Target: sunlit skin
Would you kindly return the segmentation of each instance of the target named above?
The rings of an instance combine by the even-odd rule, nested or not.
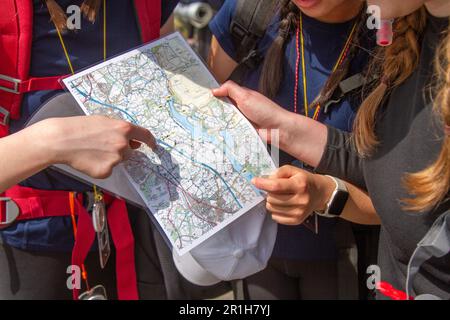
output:
[[[241,87],[232,82],[228,82],[212,92],[216,97],[228,97],[232,99],[244,115],[254,123],[257,129],[280,128],[280,148],[307,163],[313,166],[317,166],[327,140],[327,129],[323,124],[306,117],[297,115],[282,108],[258,92]],[[325,209],[327,202],[335,188],[334,182],[331,178],[313,173],[291,166],[284,166],[267,178],[256,178],[252,181],[256,187],[267,192],[267,199],[266,206],[274,221],[287,225],[299,225],[315,210]],[[380,222],[370,199],[365,192],[347,183],[350,197],[341,216],[345,219],[362,224],[379,224]],[[302,150],[308,150],[302,154],[296,153],[298,146]],[[262,134],[263,139],[270,135]]]
[[[114,167],[128,157],[133,149],[137,149],[142,142],[152,148],[155,148],[155,139],[149,131],[143,128],[135,126],[125,121],[121,121],[98,116],[80,117],[47,119],[8,136],[0,139],[0,192],[1,192],[54,164],[64,163],[94,178],[104,178],[110,175]],[[170,33],[173,29],[173,15],[161,30],[161,35]]]

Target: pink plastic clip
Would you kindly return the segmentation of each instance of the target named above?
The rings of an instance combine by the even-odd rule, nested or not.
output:
[[[402,291],[395,289],[392,285],[387,282],[378,282],[376,286],[377,290],[382,294],[387,297],[391,298],[393,300],[414,300],[414,298],[412,297],[408,297],[406,293]]]
[[[380,46],[388,46],[392,44],[393,40],[393,20],[389,19],[390,20],[381,20],[381,24],[380,28],[377,33],[377,44]]]

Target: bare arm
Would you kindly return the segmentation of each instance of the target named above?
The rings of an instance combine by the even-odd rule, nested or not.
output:
[[[355,223],[367,225],[380,225],[381,221],[378,215],[368,194],[364,191],[351,184],[346,182],[346,185],[349,192],[349,198],[344,208],[341,218]]]
[[[99,116],[77,117],[48,119],[35,124],[19,132],[4,138],[0,139],[0,193],[21,181],[53,164],[66,164],[94,178],[106,178],[111,174],[113,167],[125,159],[131,154],[131,150],[140,147],[140,141],[152,147],[156,146],[154,138],[148,130],[136,126],[124,121],[111,119]]]
[[[219,83],[223,83],[229,78],[231,74],[237,66],[237,62],[232,59],[222,48],[216,38],[213,35],[212,39],[210,51],[208,60],[208,64],[211,71]]]
[[[21,181],[34,174],[44,169],[50,164],[52,156],[47,152],[39,132],[35,127],[30,127],[30,128],[4,138],[0,139],[0,192],[2,192]]]

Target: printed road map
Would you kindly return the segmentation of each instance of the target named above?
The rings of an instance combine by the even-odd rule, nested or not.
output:
[[[276,168],[266,148],[249,122],[234,106],[212,96],[210,89],[218,85],[208,70],[178,32],[102,63],[64,80],[65,84],[87,115],[101,115],[126,120],[150,130],[157,139],[158,147],[155,151],[143,146],[124,164],[127,174],[174,247],[181,256],[261,202],[264,197],[249,183],[253,177],[268,174]]]

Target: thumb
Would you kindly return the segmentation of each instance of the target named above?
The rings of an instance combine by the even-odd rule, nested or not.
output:
[[[286,179],[290,178],[295,175],[302,171],[303,170],[296,167],[288,165],[287,165],[280,168],[271,175],[271,178]]]
[[[228,97],[236,101],[238,97],[242,96],[243,93],[245,93],[245,89],[240,86],[234,82],[232,81],[228,81],[223,84],[223,85],[216,89],[213,89],[212,92],[215,97]]]

